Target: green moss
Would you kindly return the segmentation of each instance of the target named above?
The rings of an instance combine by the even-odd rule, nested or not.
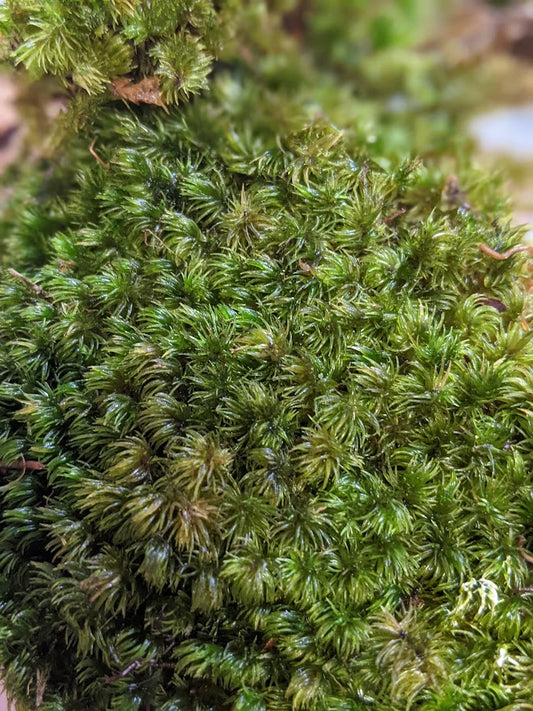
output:
[[[520,254],[499,262],[478,249],[481,241],[502,252],[518,242],[492,184],[466,167],[458,174],[464,198],[446,189],[446,161],[399,160],[386,135],[371,141],[342,87],[335,93],[330,76],[310,87],[311,68],[288,53],[218,67],[208,93],[179,108],[102,106],[95,121],[72,142],[64,159],[46,166],[48,183],[32,179],[23,186],[25,213],[6,217],[4,234],[10,245],[0,285],[0,511],[0,658],[7,686],[23,705],[54,711],[119,709],[273,711],[285,709],[470,711],[527,708],[531,694],[531,575],[523,552],[533,545],[530,304],[523,286]],[[86,149],[96,136],[99,163]],[[37,255],[28,251],[33,237],[41,240]]]
[[[59,0],[44,2],[9,0],[1,8],[0,27],[15,46],[12,55],[16,63],[24,65],[32,75],[38,78],[46,74],[55,74],[68,86],[78,87],[90,94],[101,94],[112,80],[136,70],[145,74],[154,72],[166,78],[171,74],[173,82],[181,85],[184,93],[197,91],[204,84],[200,74],[205,75],[225,36],[226,13],[232,9],[230,1],[218,13],[212,0],[184,3],[170,3],[165,0],[152,0],[148,2],[136,2],[132,0],[112,0],[78,3]],[[165,97],[171,101],[176,99],[174,91],[164,90]],[[189,69],[192,51],[195,57],[193,74]],[[179,28],[181,32],[172,42],[165,38],[173,35]],[[201,42],[205,35],[206,45]]]

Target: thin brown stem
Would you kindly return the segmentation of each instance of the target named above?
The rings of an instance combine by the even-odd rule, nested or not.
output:
[[[503,253],[498,252],[490,247],[484,243],[479,243],[478,246],[480,250],[495,260],[502,261],[507,259],[513,255],[517,253],[523,252],[527,252],[533,255],[533,246],[523,245],[518,245],[510,249]]]
[[[109,170],[110,169],[110,165],[108,163],[104,162],[102,158],[97,154],[94,148],[95,144],[96,144],[97,138],[95,137],[91,143],[88,149],[91,155],[105,170]]]
[[[53,297],[41,287],[27,277],[15,270],[16,269],[9,268],[8,271],[9,274],[20,281],[31,291],[38,297],[44,299],[50,303],[54,303]]]
[[[0,461],[0,472],[4,473],[11,471],[20,471],[24,473],[27,471],[43,471],[46,469],[45,465],[38,461],[33,460],[29,460],[21,459],[23,460],[18,460],[9,464]]]
[[[136,660],[129,665],[117,674],[113,676],[106,677],[105,681],[107,684],[111,684],[120,679],[123,678],[133,671],[140,667],[145,661],[144,657]]]
[[[141,657],[130,664],[117,674],[115,675],[106,677],[105,680],[106,684],[111,684],[120,679],[123,678],[140,667],[144,664],[147,664],[154,668],[175,669],[175,663],[158,662],[154,659],[148,660],[143,657]],[[164,656],[171,651],[174,646],[174,642],[172,642],[162,651],[162,656]]]
[[[398,217],[406,213],[406,208],[400,208],[390,215],[382,218],[382,222],[387,224],[393,221]]]

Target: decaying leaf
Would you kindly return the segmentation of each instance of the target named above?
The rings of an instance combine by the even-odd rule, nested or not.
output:
[[[155,76],[144,77],[141,81],[132,84],[132,80],[126,77],[121,77],[110,84],[111,91],[118,97],[126,101],[136,104],[150,104],[159,106],[165,108],[165,102],[161,92],[159,78]]]

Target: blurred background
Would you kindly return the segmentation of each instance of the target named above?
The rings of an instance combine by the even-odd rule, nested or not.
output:
[[[533,224],[533,0],[266,0],[268,5],[286,7],[284,26],[319,70],[332,75],[332,87],[339,79],[358,102],[353,125],[372,155],[387,156],[394,160],[406,155],[420,155],[424,159],[449,154],[449,174],[455,173],[453,156],[469,154],[473,147],[478,164],[490,171],[499,171],[505,182],[504,191],[511,196],[516,222]],[[51,120],[68,101],[63,88],[49,80],[30,84],[21,73],[5,69],[0,71],[0,172],[3,176],[0,200],[9,195],[9,186],[23,167],[37,159],[54,159],[49,140]],[[0,56],[9,52],[0,40]]]
[[[267,5],[287,8],[283,24],[320,72],[331,74],[333,91],[339,79],[356,100],[354,127],[371,154],[397,160],[406,155],[420,155],[423,159],[450,154],[449,173],[454,174],[453,156],[466,154],[473,148],[480,165],[505,175],[505,191],[512,196],[517,221],[533,223],[533,0],[265,0]],[[50,80],[31,84],[22,74],[5,69],[0,71],[0,168],[4,185],[0,200],[9,194],[9,185],[23,166],[36,159],[53,159],[53,150],[48,140],[51,121],[68,101],[64,89]],[[9,48],[3,47],[0,35],[0,55],[8,56]],[[330,106],[324,93],[316,100]]]
[[[501,174],[504,192],[510,196],[514,223],[533,226],[533,0],[292,0],[283,19],[287,30],[319,70],[332,76],[332,92],[355,99],[353,125],[363,148],[384,161],[395,162],[409,155],[419,155],[428,162],[437,158],[442,167],[443,185],[449,188],[458,160],[470,160],[481,169]],[[66,91],[48,79],[32,85],[22,73],[0,67],[0,204],[9,197],[10,185],[32,162],[54,160],[55,147],[49,140],[52,120],[67,104]],[[0,711],[8,711],[7,701],[0,692]],[[524,231],[524,239],[533,242],[533,227]],[[340,78],[344,90],[337,89]]]

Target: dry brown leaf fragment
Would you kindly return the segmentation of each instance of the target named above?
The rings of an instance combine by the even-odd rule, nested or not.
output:
[[[507,309],[506,305],[498,299],[491,297],[481,297],[481,304],[489,306],[501,313],[505,312]]]
[[[159,78],[156,76],[149,76],[134,84],[131,79],[127,77],[121,77],[111,82],[110,87],[114,95],[124,100],[136,104],[151,104],[166,108],[165,102],[161,92]]]
[[[313,274],[315,273],[313,266],[305,262],[301,259],[299,259],[298,262],[300,269],[306,273]]]

